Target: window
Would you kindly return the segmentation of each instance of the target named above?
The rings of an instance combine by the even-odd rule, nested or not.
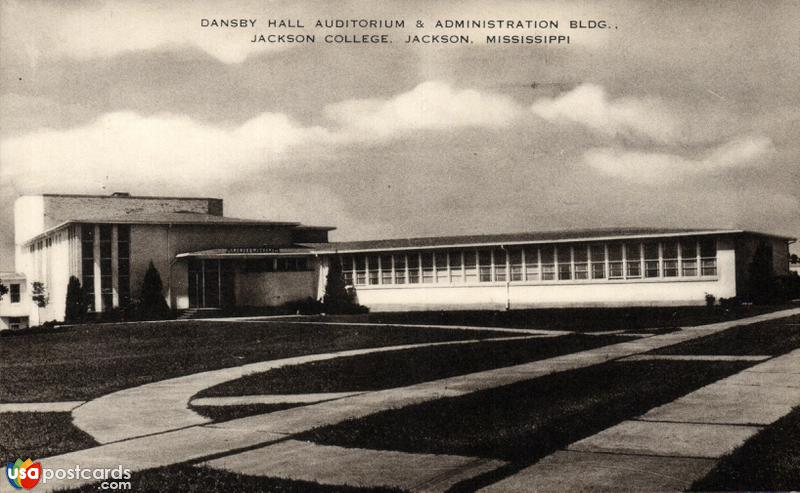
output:
[[[460,251],[450,251],[449,254],[449,264],[450,268],[451,282],[458,283],[463,283],[464,279],[464,272],[462,264],[462,255]]]
[[[447,252],[440,251],[435,253],[436,281],[438,283],[449,283],[448,261],[448,257]]]
[[[539,281],[539,250],[535,247],[529,247],[524,250],[525,260],[525,279],[529,281]]]
[[[478,254],[479,272],[480,276],[479,278],[480,282],[491,282],[492,278],[491,265],[491,251],[485,250],[483,251],[479,251]]]
[[[680,242],[681,252],[681,267],[683,276],[698,276],[697,244],[695,240],[683,240]]]
[[[510,281],[523,281],[522,250],[518,249],[509,250],[510,277]]]
[[[117,225],[118,271],[118,289],[120,306],[127,306],[130,302],[131,297],[130,282],[130,226],[126,225]]]
[[[433,252],[423,252],[422,255],[422,277],[423,283],[434,283],[434,267]]]
[[[12,330],[18,330],[24,328],[22,321],[22,317],[9,317],[9,328]]]
[[[356,285],[366,285],[367,281],[366,257],[362,255],[355,256],[355,279]]]
[[[10,284],[9,289],[10,303],[19,303],[21,298],[20,293],[20,284]]]
[[[659,248],[659,244],[656,242],[650,242],[644,244],[645,274],[645,278],[656,278],[660,276]]]
[[[467,282],[476,282],[478,279],[477,266],[477,262],[476,251],[469,250],[464,252],[463,256],[464,260],[465,280]]]
[[[392,263],[392,255],[380,255],[381,279],[381,284],[392,284],[393,280]]]
[[[406,259],[405,254],[395,254],[394,257],[395,284],[405,284],[406,280]]]
[[[102,311],[110,311],[113,307],[112,268],[112,225],[104,224],[99,226],[100,234],[100,262]]]
[[[717,275],[717,262],[716,258],[717,252],[716,243],[715,239],[702,239],[700,243],[701,271],[701,275],[706,276],[713,276]]]
[[[348,256],[344,256],[340,258],[342,269],[342,273],[345,285],[353,285],[354,281],[354,270],[353,261],[352,257]]]
[[[94,245],[95,229],[93,225],[89,224],[81,224],[81,232],[82,282],[82,290],[84,294],[84,301],[89,311],[95,311],[94,282]]]
[[[408,282],[412,284],[417,284],[420,280],[420,254],[416,253],[409,253],[407,257],[408,261]]]
[[[368,256],[367,260],[368,280],[370,285],[377,285],[379,282],[379,260],[377,256]]]
[[[581,280],[588,279],[588,264],[587,247],[584,245],[575,245],[573,249],[574,277],[577,280]]]
[[[558,280],[568,280],[572,279],[572,271],[571,248],[570,246],[559,246],[557,249],[558,275]]]
[[[622,244],[608,244],[608,257],[609,261],[608,274],[609,279],[619,279],[623,278],[623,263]]]
[[[678,264],[678,246],[676,242],[672,241],[662,243],[662,257],[663,261],[662,265],[664,277],[676,277],[679,275]]]
[[[541,259],[541,279],[544,281],[555,280],[555,266],[554,262],[555,258],[554,246],[545,246],[540,249]]]
[[[606,261],[605,256],[605,245],[601,244],[596,244],[590,246],[590,256],[592,275],[592,279],[603,279],[606,277],[605,266]]]
[[[626,278],[642,278],[641,263],[641,245],[638,243],[629,243],[625,244],[626,268]]]
[[[494,269],[494,280],[500,282],[504,282],[507,280],[506,257],[506,251],[501,249],[496,249],[493,251]]]

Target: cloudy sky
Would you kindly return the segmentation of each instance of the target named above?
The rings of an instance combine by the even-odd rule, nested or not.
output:
[[[522,1],[491,2],[137,1],[0,1],[0,269],[12,268],[13,221],[10,204],[20,194],[45,192],[197,195],[223,197],[227,215],[337,225],[334,240],[621,226],[740,227],[800,237],[800,55],[798,2],[584,1],[569,3]],[[519,34],[494,30],[469,30],[474,45],[405,45],[407,34],[445,34],[429,27],[437,19],[498,19],[557,19],[570,45],[486,45],[485,34]],[[385,45],[326,45],[320,41],[325,32],[310,27],[317,19],[404,19],[407,28],[387,31],[395,42]],[[249,43],[255,33],[303,33],[265,28],[268,19],[300,19],[317,38],[316,45]],[[201,28],[202,18],[255,18],[256,29]],[[612,28],[594,31],[565,29],[570,19],[606,19]],[[428,27],[415,29],[417,19]]]

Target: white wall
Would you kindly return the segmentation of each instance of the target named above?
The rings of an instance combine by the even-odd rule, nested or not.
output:
[[[17,284],[20,286],[20,301],[17,303],[11,303],[10,292],[5,294],[0,302],[0,330],[5,330],[9,328],[9,317],[21,317],[25,319],[29,318],[30,306],[29,298],[30,294],[25,279],[16,277],[0,278],[5,286],[10,288],[10,285]]]
[[[700,305],[705,304],[705,294],[713,294],[717,299],[736,296],[736,277],[734,249],[718,249],[717,277],[677,278],[673,280],[651,279],[611,281],[575,281],[488,283],[460,284],[413,284],[382,286],[376,285],[357,287],[357,301],[375,311],[423,310],[446,309],[504,309],[507,305],[511,308],[602,306],[627,306]]]

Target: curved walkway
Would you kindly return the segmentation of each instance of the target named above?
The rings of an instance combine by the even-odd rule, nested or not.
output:
[[[75,410],[73,414],[81,417],[82,423],[107,441],[112,437],[130,438],[148,430],[152,435],[109,443],[93,448],[42,459],[43,468],[70,468],[79,463],[81,467],[112,468],[121,465],[133,471],[222,456],[287,440],[292,436],[319,426],[332,425],[346,420],[445,397],[460,395],[526,380],[562,371],[595,365],[719,332],[734,327],[800,314],[800,309],[791,309],[743,319],[684,329],[680,331],[513,366],[442,379],[394,389],[376,391],[302,407],[212,424],[185,408],[190,396],[204,388],[240,376],[250,371],[261,371],[287,364],[313,360],[348,355],[351,351],[278,360],[183,377],[123,391],[93,401]],[[81,486],[93,481],[75,480],[42,485],[45,492],[60,488]],[[172,398],[170,393],[180,391],[181,398]],[[393,350],[388,348],[374,348],[366,351]],[[133,412],[125,406],[135,406],[137,410]],[[146,423],[145,427],[130,424]]]
[[[75,425],[92,436],[98,443],[106,443],[208,423],[212,421],[187,408],[191,397],[204,389],[254,373],[258,373],[282,367],[344,357],[433,346],[495,341],[530,339],[538,336],[527,336],[435,342],[368,348],[300,356],[247,364],[242,366],[204,372],[173,378],[118,391],[87,402],[73,410],[73,420]]]

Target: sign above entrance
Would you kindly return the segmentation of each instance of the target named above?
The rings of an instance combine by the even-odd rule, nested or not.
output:
[[[240,254],[263,253],[279,253],[281,248],[275,247],[271,247],[265,246],[263,247],[243,247],[227,248],[226,251],[227,254]]]

